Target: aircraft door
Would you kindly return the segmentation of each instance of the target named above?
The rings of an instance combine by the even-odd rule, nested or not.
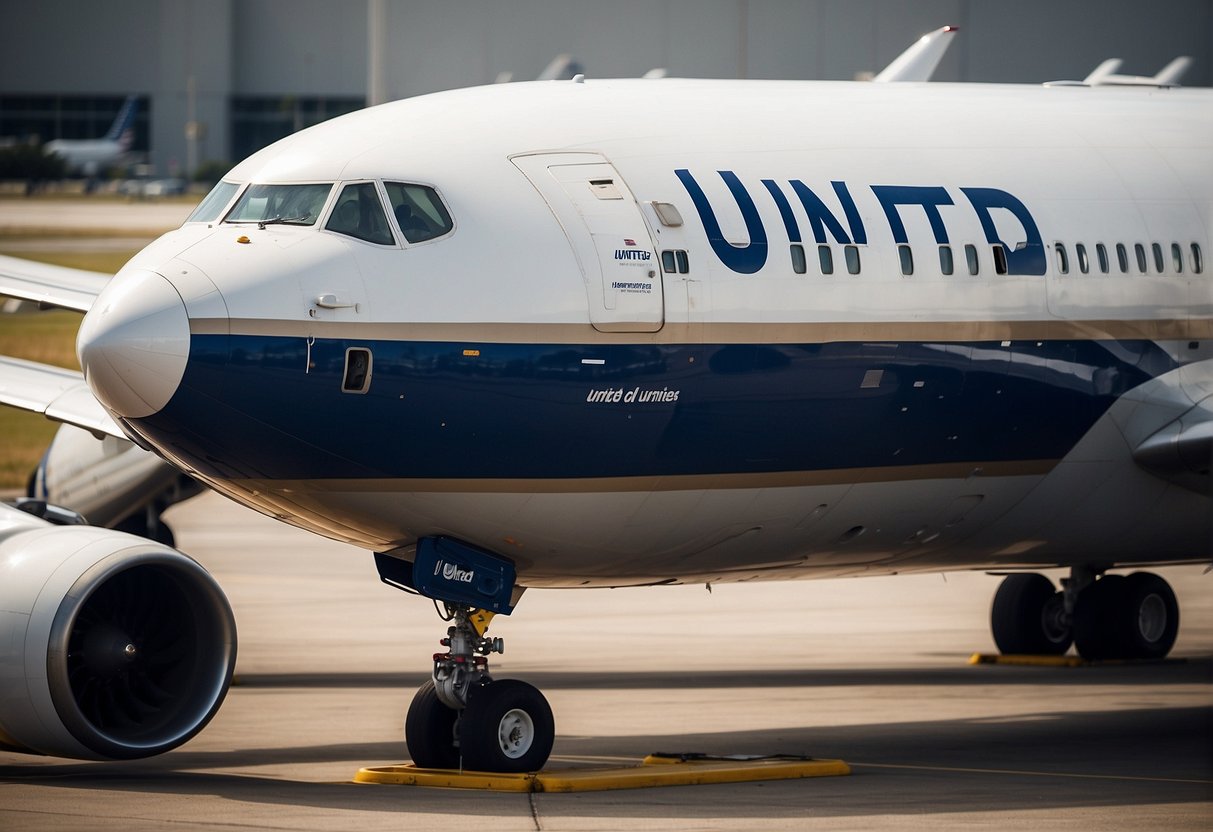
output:
[[[614,167],[600,155],[589,153],[569,153],[514,157],[513,162],[541,193],[563,228],[581,264],[587,292],[591,323],[599,331],[622,332],[653,332],[663,327],[664,309],[659,262],[647,224],[634,197]]]

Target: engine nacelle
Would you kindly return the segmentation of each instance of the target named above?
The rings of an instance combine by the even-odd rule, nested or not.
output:
[[[0,749],[83,759],[133,759],[163,753],[189,740],[211,720],[227,692],[236,659],[236,629],[231,609],[219,585],[198,563],[176,550],[133,535],[88,526],[56,526],[7,506],[0,505]]]

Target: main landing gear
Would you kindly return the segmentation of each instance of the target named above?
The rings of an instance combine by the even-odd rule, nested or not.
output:
[[[1165,580],[1153,573],[1139,572],[1128,575],[1103,575],[1088,567],[1073,567],[1070,578],[1062,580],[1063,589],[1057,591],[1050,580],[1041,574],[1013,574],[1006,577],[995,594],[991,615],[991,627],[996,644],[1003,654],[1064,654],[1073,642],[1080,656],[1086,659],[1159,659],[1168,655],[1178,632],[1179,612],[1175,595]]]
[[[534,772],[543,767],[551,751],[555,733],[552,712],[544,696],[537,688],[518,680],[492,680],[488,670],[488,655],[504,652],[501,638],[490,639],[484,634],[494,614],[463,604],[446,602],[446,620],[451,621],[447,637],[440,642],[449,650],[434,655],[433,678],[419,688],[408,710],[405,726],[406,742],[415,766],[426,768],[452,768],[496,772]]]

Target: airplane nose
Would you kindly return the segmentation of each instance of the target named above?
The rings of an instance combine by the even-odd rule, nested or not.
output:
[[[189,353],[190,337],[188,314],[181,297],[173,285],[161,275],[150,271],[131,271],[117,276],[99,295],[80,326],[77,341],[77,353],[87,381],[94,394],[106,408],[121,417],[138,418],[156,413],[168,403],[183,377]]]

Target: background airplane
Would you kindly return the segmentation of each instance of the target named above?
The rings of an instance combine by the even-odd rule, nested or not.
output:
[[[130,95],[126,99],[120,111],[104,136],[94,139],[56,139],[45,144],[45,151],[59,156],[65,161],[70,172],[77,173],[90,178],[96,177],[109,167],[118,164],[130,150],[134,139],[133,125],[138,109],[138,96]]]

